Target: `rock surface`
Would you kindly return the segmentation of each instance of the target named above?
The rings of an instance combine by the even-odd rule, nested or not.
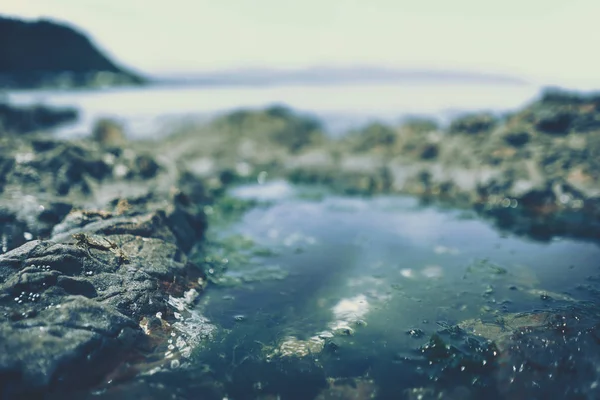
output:
[[[10,398],[64,392],[91,387],[120,365],[151,353],[160,341],[155,338],[175,329],[173,300],[192,290],[196,294],[202,291],[203,272],[187,259],[187,254],[203,235],[206,225],[202,206],[208,195],[201,180],[185,178],[168,160],[159,161],[151,154],[134,151],[130,146],[118,147],[90,141],[66,142],[39,135],[6,134],[1,137],[0,232],[2,248],[0,257],[0,398]]]
[[[16,107],[0,102],[0,136],[3,131],[23,133],[28,133],[52,128],[67,123],[75,121],[78,115],[77,110],[68,108],[62,109],[53,109],[42,106],[24,107]]]

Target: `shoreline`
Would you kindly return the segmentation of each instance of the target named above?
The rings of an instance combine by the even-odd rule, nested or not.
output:
[[[170,358],[151,358],[167,351],[167,339],[175,332],[188,344],[209,340],[214,328],[196,315],[197,331],[184,333],[174,327],[203,291],[207,281],[200,267],[188,258],[207,228],[206,208],[232,184],[264,178],[283,178],[292,182],[322,184],[342,194],[361,195],[402,193],[476,210],[504,224],[505,229],[535,237],[539,232],[596,241],[600,234],[600,166],[590,154],[600,151],[600,96],[547,92],[541,99],[502,120],[484,113],[456,119],[446,130],[431,121],[417,120],[396,128],[376,123],[337,140],[327,137],[320,122],[282,107],[230,113],[202,126],[191,125],[159,141],[126,141],[118,124],[98,126],[91,138],[62,141],[44,133],[4,132],[0,135],[0,212],[3,253],[0,257],[0,372],[2,395],[39,395],[70,390],[88,390],[99,382],[129,377],[147,367],[157,368],[178,359],[176,353]]]

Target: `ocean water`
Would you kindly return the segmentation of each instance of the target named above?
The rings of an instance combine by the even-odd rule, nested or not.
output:
[[[408,116],[426,116],[435,118],[443,123],[460,113],[483,110],[501,113],[519,108],[537,96],[541,88],[532,85],[408,83],[404,84],[313,86],[308,85],[225,87],[155,85],[141,88],[117,88],[102,90],[79,90],[63,91],[55,90],[11,91],[6,93],[8,100],[16,104],[29,104],[38,103],[57,106],[72,106],[80,109],[80,120],[76,123],[57,129],[57,134],[63,137],[82,136],[88,134],[94,121],[102,117],[109,117],[121,120],[131,138],[153,137],[168,134],[174,125],[190,120],[203,121],[222,113],[241,108],[261,108],[275,104],[284,104],[302,112],[309,113],[321,119],[330,133],[338,134],[373,120],[395,123]]]

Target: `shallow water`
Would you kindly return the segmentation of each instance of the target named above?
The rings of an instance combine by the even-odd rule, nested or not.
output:
[[[579,288],[592,276],[597,275],[600,249],[596,244],[562,240],[543,243],[499,232],[470,212],[423,206],[415,198],[378,196],[373,198],[339,197],[318,188],[295,187],[283,182],[272,183],[240,187],[231,192],[233,197],[263,201],[232,222],[211,224],[211,240],[231,244],[227,251],[207,256],[215,267],[206,269],[212,282],[195,309],[219,328],[218,340],[196,354],[191,367],[210,371],[213,382],[219,382],[229,398],[315,398],[319,392],[322,398],[367,398],[375,392],[379,398],[387,398],[408,388],[427,384],[418,373],[424,367],[411,363],[418,358],[418,348],[428,342],[430,335],[475,317],[492,323],[515,313],[549,309],[593,299],[593,294]],[[333,385],[331,378],[359,378],[351,383]]]

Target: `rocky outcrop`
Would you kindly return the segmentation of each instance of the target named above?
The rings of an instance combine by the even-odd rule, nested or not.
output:
[[[110,374],[127,374],[129,363],[136,365],[143,361],[157,366],[178,359],[182,349],[168,350],[166,338],[177,337],[178,344],[204,340],[211,335],[211,326],[196,322],[193,331],[180,332],[175,328],[185,312],[183,304],[192,304],[204,286],[205,278],[201,269],[189,261],[187,255],[204,234],[206,224],[202,204],[206,203],[208,194],[201,180],[190,179],[167,160],[158,161],[152,154],[99,141],[66,142],[36,135],[6,135],[0,139],[0,178],[0,398],[31,398],[89,388]],[[163,356],[170,351],[170,360]],[[162,356],[152,358],[158,352]]]
[[[40,105],[28,107],[17,107],[4,103],[0,103],[0,137],[4,132],[17,133],[28,133],[45,129],[49,129],[63,124],[75,121],[78,115],[77,110],[68,108],[58,109],[45,107]]]
[[[100,52],[84,34],[73,28],[48,20],[24,21],[0,16],[0,88],[29,88],[52,87],[66,88],[81,87],[102,87],[106,86],[140,84],[144,82],[144,78],[117,65]]]

